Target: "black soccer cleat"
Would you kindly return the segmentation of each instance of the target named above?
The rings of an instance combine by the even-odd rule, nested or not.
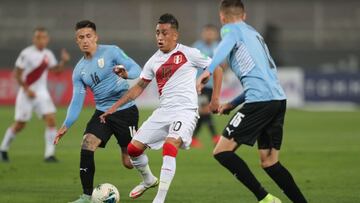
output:
[[[7,151],[0,151],[1,155],[1,161],[4,162],[9,162],[9,159]]]
[[[47,163],[55,163],[59,162],[57,158],[54,156],[50,156],[48,157],[47,157],[43,160]]]

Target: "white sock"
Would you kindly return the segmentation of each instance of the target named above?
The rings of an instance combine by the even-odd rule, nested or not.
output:
[[[148,158],[146,154],[143,154],[137,157],[130,157],[133,165],[140,173],[142,177],[145,184],[149,185],[154,183],[154,178],[155,178],[151,171],[151,170],[148,164]]]
[[[6,132],[2,141],[0,149],[2,151],[8,151],[11,143],[14,138],[15,138],[15,134],[12,128],[10,127],[9,127]]]
[[[52,156],[55,154],[55,145],[53,144],[56,134],[56,127],[46,127],[45,132],[45,158]]]
[[[161,169],[160,178],[160,182],[157,194],[154,200],[153,199],[153,203],[161,203],[165,202],[165,199],[176,170],[176,158],[171,156],[164,156],[163,159],[163,164]]]

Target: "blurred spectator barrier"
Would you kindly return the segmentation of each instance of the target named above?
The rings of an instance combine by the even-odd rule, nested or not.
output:
[[[301,68],[288,67],[286,68],[279,68],[278,73],[279,78],[288,98],[288,107],[293,108],[298,108],[310,103],[321,104],[325,102],[329,102],[338,104],[343,103],[360,104],[360,73],[324,73],[304,72]],[[72,95],[72,70],[67,70],[60,74],[49,73],[48,87],[54,101],[57,105],[66,106],[70,103]],[[14,105],[18,87],[14,78],[11,70],[3,69],[0,72],[0,105]],[[229,72],[225,73],[222,91],[222,101],[228,101],[241,93],[242,88],[239,82],[232,73],[228,71]],[[136,101],[140,107],[154,107],[159,104],[157,88],[155,81],[152,81],[144,92]],[[85,105],[93,105],[93,97],[91,91],[87,91],[87,96],[85,101]],[[131,85],[135,84],[137,80],[130,81]]]

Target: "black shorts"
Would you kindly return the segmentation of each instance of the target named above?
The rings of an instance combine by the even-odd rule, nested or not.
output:
[[[106,117],[106,123],[104,124],[100,122],[99,116],[105,112],[101,112],[103,111],[96,110],[92,117],[88,123],[86,129],[84,133],[85,134],[89,133],[94,135],[102,141],[99,147],[104,148],[110,137],[114,134],[117,140],[120,147],[125,147],[131,142],[133,132],[138,129],[138,125],[139,113],[137,108],[135,105],[124,110],[120,110]]]
[[[239,145],[242,144],[253,146],[257,140],[259,150],[260,149],[267,149],[274,148],[280,150],[283,134],[283,128],[284,120],[286,109],[286,100],[282,100],[278,101],[274,100],[274,101],[261,102],[247,103],[234,115],[226,127],[223,132],[223,136],[229,139],[233,138]]]

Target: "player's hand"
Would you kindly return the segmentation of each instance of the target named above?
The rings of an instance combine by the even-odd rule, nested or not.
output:
[[[198,78],[197,80],[196,87],[198,94],[201,94],[201,92],[205,85],[209,80],[211,75],[209,71],[205,70]]]
[[[217,113],[222,114],[228,115],[236,106],[233,105],[229,103],[224,104],[220,105],[219,110],[219,112]]]
[[[116,65],[113,69],[114,73],[118,75],[120,77],[124,79],[127,79],[128,77],[128,73],[123,65]]]
[[[100,117],[100,122],[102,123],[106,123],[106,117],[109,115],[113,114],[117,109],[113,107],[111,107],[111,108],[106,111],[106,112],[101,115],[100,115],[99,119]]]
[[[61,56],[60,57],[62,61],[66,63],[67,62],[70,60],[70,56],[66,49],[62,49],[61,52]]]
[[[214,100],[211,100],[210,104],[209,105],[209,110],[213,113],[219,113],[220,103],[218,99]]]
[[[33,91],[27,87],[23,89],[25,90],[27,96],[31,99],[35,98],[36,95],[34,91]]]
[[[57,132],[56,136],[54,140],[54,144],[57,145],[59,141],[62,137],[63,136],[64,136],[67,131],[67,127],[66,126],[62,126]]]

